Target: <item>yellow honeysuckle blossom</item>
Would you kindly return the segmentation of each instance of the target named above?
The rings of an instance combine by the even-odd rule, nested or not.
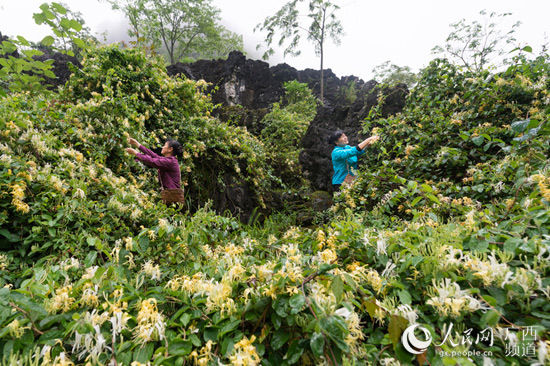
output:
[[[165,329],[164,316],[157,310],[157,300],[153,298],[150,298],[145,300],[141,301],[140,309],[137,316],[137,325],[135,329],[135,339],[141,343],[158,340],[163,340]]]
[[[250,339],[243,337],[243,339],[234,345],[234,349],[232,355],[229,357],[233,365],[238,366],[254,366],[259,365],[261,360],[258,354],[257,354],[255,346],[252,344],[255,340],[257,338],[253,335]]]
[[[75,300],[74,298],[70,296],[70,292],[72,291],[72,287],[73,286],[70,285],[57,289],[54,297],[47,301],[46,305],[46,309],[51,313],[55,313],[60,310],[63,312],[66,312],[70,310]]]
[[[18,319],[14,319],[12,322],[7,325],[8,330],[11,337],[18,339],[22,337],[24,333],[25,329],[30,329],[30,327],[23,327],[19,321]]]
[[[99,299],[97,295],[98,287],[100,286],[96,285],[93,289],[93,284],[89,282],[84,285],[84,289],[81,298],[81,302],[85,305],[89,307],[97,307],[99,304]]]

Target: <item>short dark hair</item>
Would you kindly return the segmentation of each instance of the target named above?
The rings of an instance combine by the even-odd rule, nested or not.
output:
[[[169,138],[166,140],[168,143],[169,147],[173,148],[173,155],[179,157],[181,157],[183,152],[183,149],[180,143],[173,139]]]
[[[337,141],[344,133],[345,132],[341,130],[337,130],[331,134],[328,139],[328,143],[332,145],[335,145]]]

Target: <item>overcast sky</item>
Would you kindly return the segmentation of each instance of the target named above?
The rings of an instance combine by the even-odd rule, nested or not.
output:
[[[430,50],[436,45],[443,43],[450,30],[449,24],[462,19],[479,19],[479,12],[484,9],[498,13],[509,12],[513,14],[509,19],[523,22],[515,37],[524,45],[529,43],[534,49],[534,53],[539,52],[542,45],[550,40],[550,0],[414,0],[382,0],[378,1],[362,0],[340,0],[341,9],[338,14],[345,31],[340,47],[328,42],[325,53],[325,68],[331,68],[338,76],[355,75],[367,80],[372,78],[372,68],[387,60],[401,66],[409,66],[415,71],[426,65],[434,57]],[[289,0],[213,0],[213,4],[221,10],[222,23],[230,30],[243,35],[245,49],[249,58],[260,59],[262,52],[256,50],[256,46],[262,39],[262,34],[253,32],[253,28],[267,16],[272,15]],[[95,34],[105,34],[107,43],[127,39],[127,23],[123,14],[112,10],[106,2],[95,0],[63,0],[71,9],[82,13],[85,21]],[[30,40],[39,41],[50,31],[47,26],[37,26],[32,19],[33,12],[37,12],[43,0],[0,0],[0,32],[11,36],[22,35]],[[301,56],[283,58],[281,49],[268,61],[272,64],[285,62],[298,69],[319,68],[319,60],[315,55],[312,46],[304,39]]]

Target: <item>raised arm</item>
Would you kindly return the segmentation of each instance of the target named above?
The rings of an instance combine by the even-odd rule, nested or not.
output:
[[[361,151],[356,146],[350,149],[340,149],[336,151],[333,151],[332,156],[334,160],[345,160],[353,156],[359,155]]]
[[[156,158],[161,158],[162,156],[157,154],[151,150],[140,144],[139,146],[139,150],[143,152],[145,154],[151,157]]]
[[[129,137],[128,139],[128,143],[132,146],[134,147],[138,147],[141,152],[152,157],[157,158],[161,158],[162,156],[155,153],[151,150],[142,145],[136,140],[133,138]]]
[[[159,156],[155,157],[144,154],[135,154],[136,159],[142,162],[148,166],[166,170],[176,170],[178,164],[177,160],[172,157],[167,157]]]
[[[358,144],[359,149],[362,150],[367,146],[368,146],[374,143],[379,140],[379,136],[377,136],[376,135],[368,138]]]

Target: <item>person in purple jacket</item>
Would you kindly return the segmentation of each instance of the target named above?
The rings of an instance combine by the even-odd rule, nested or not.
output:
[[[163,193],[171,193],[181,191],[181,196],[183,196],[183,192],[181,190],[181,175],[180,168],[177,156],[181,156],[182,152],[182,146],[178,141],[171,139],[167,140],[161,150],[161,156],[142,145],[136,140],[130,137],[128,141],[131,146],[138,147],[139,151],[132,148],[126,148],[126,152],[135,156],[136,161],[140,161],[147,166],[158,169],[158,177]],[[164,194],[163,195],[163,200],[165,199]]]

